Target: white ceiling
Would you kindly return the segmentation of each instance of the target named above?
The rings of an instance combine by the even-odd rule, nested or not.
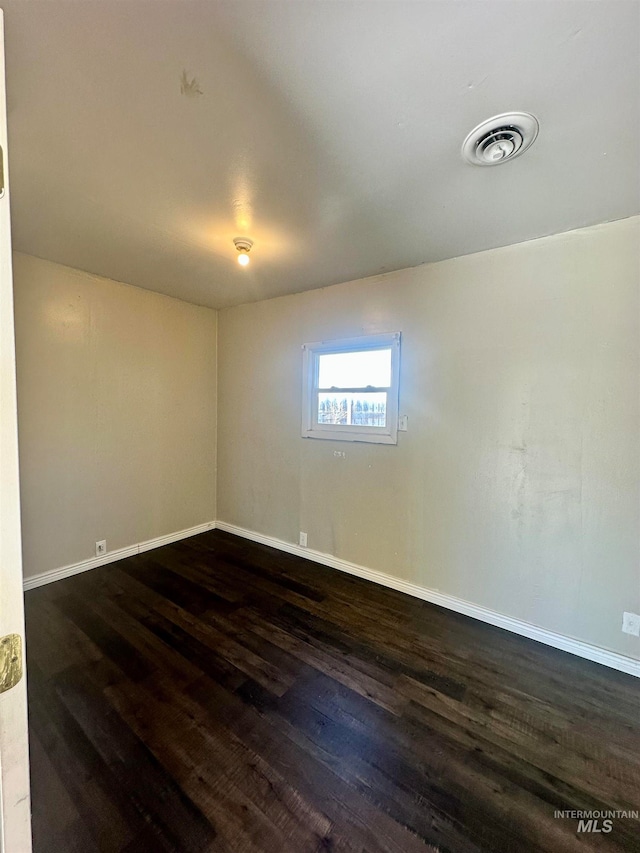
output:
[[[0,0],[5,17],[14,247],[18,250],[214,308],[314,288],[640,213],[640,2],[569,1],[370,2],[163,0]],[[533,111],[542,126],[537,142],[524,156],[497,168],[478,168],[463,163],[459,148],[471,127],[494,114],[514,110]],[[232,242],[234,236],[249,236],[255,243],[248,269],[238,267]],[[202,90],[202,94],[181,95],[182,71]]]

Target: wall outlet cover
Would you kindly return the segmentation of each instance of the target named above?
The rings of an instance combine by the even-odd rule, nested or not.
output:
[[[299,534],[299,545],[302,547],[307,547],[307,533],[301,531]]]
[[[100,540],[95,542],[95,550],[96,556],[101,556],[107,553],[106,540]]]
[[[629,612],[624,612],[623,615],[622,630],[623,632],[631,635],[640,636],[640,615]]]

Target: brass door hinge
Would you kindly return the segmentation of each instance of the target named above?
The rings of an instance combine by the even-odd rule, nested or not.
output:
[[[21,680],[23,672],[22,665],[22,642],[20,634],[8,634],[0,639],[0,694],[6,692],[14,686]]]

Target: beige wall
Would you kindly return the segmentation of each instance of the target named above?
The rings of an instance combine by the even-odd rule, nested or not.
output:
[[[95,556],[95,540],[106,539],[110,551],[215,519],[216,380],[216,312],[18,253],[14,255],[14,272],[24,569],[26,577]]]
[[[638,257],[639,217],[369,279],[225,310],[219,316],[218,519],[293,543],[306,530],[310,547],[564,634],[640,659],[640,640],[621,633],[622,610],[640,612],[638,464],[640,459],[638,395]],[[403,334],[400,411],[409,416],[409,432],[400,434],[397,446],[340,443],[300,438],[302,343],[398,329]],[[346,451],[346,460],[333,457],[337,447]]]

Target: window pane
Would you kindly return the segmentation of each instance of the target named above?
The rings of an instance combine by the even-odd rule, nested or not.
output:
[[[318,387],[325,388],[365,387],[369,386],[380,387],[389,387],[391,383],[391,348],[386,349],[319,355],[319,378]]]
[[[386,418],[387,396],[386,392],[376,392],[372,393],[343,393],[339,394],[325,393],[318,394],[318,424],[353,425],[386,428]]]

